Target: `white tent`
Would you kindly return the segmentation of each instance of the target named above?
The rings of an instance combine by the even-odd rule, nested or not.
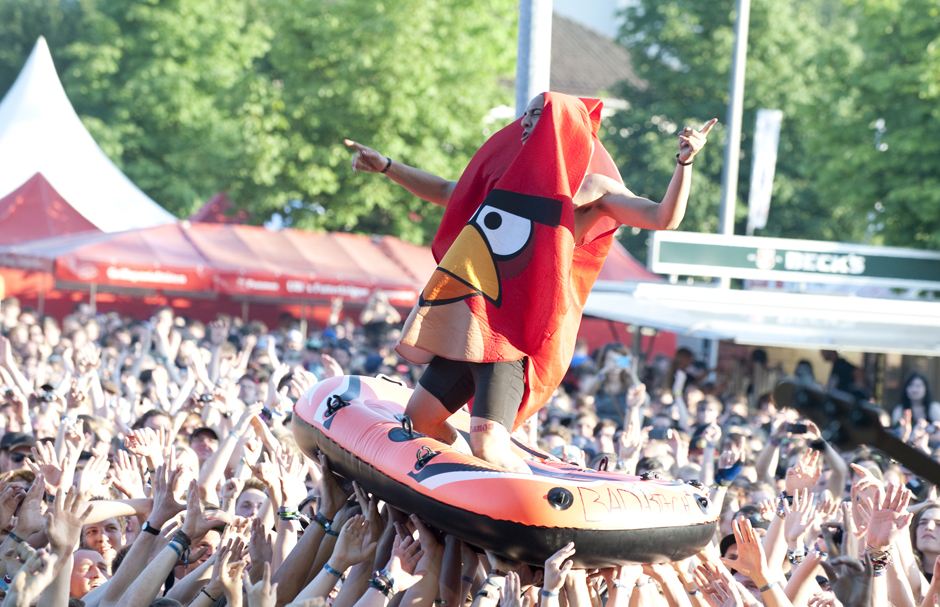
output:
[[[583,310],[585,315],[661,329],[692,337],[733,341],[740,344],[870,352],[898,353],[940,357],[940,303],[933,301],[867,298],[850,296],[746,291],[670,284],[597,281]]]
[[[0,104],[0,198],[15,190],[38,172],[42,174],[61,196],[89,221],[106,233],[163,224],[175,221],[174,217],[135,186],[103,152],[85,128],[68,99],[56,72],[48,46],[44,38],[40,37],[17,79]]]

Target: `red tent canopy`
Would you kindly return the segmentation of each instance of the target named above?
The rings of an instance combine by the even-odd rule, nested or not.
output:
[[[257,226],[180,223],[118,233],[83,233],[42,239],[25,243],[0,247],[0,266],[51,273],[59,283],[95,284],[99,287],[158,290],[179,293],[209,292],[267,301],[327,301],[336,296],[353,303],[363,303],[375,288],[386,290],[393,305],[411,306],[435,266],[429,249],[404,243],[392,237],[372,237],[340,233],[320,233],[291,230],[272,231]]]
[[[664,282],[662,277],[650,271],[627,251],[621,243],[615,239],[611,247],[607,258],[597,280],[614,281],[643,281]]]
[[[101,232],[98,228],[65,201],[40,173],[35,173],[28,181],[0,200],[0,243],[11,244],[53,236],[85,231]]]

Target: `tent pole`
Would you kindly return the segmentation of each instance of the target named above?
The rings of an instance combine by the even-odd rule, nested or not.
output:
[[[91,283],[90,285],[89,302],[91,310],[91,314],[97,314],[96,306],[96,302],[97,288],[96,283]]]
[[[301,303],[301,308],[300,331],[304,337],[305,342],[307,338],[307,309],[306,300],[304,299]]]
[[[38,313],[39,318],[42,318],[44,314],[45,284],[45,276],[42,274],[40,274],[39,290],[37,303]]]

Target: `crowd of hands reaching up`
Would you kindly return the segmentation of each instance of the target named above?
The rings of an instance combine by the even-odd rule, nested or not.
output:
[[[618,566],[594,571],[573,567],[577,546],[569,542],[538,567],[512,562],[429,528],[417,515],[405,513],[371,495],[354,482],[350,492],[330,470],[324,455],[319,457],[319,506],[303,530],[297,506],[306,497],[304,459],[277,446],[250,468],[265,487],[273,516],[238,517],[229,499],[207,500],[184,460],[153,431],[139,431],[127,437],[129,452],[143,455],[154,468],[139,498],[127,500],[89,500],[88,483],[101,483],[101,477],[72,486],[62,481],[70,474],[68,450],[58,460],[51,445],[36,448],[35,481],[27,488],[10,484],[0,491],[0,523],[14,525],[0,547],[0,559],[10,579],[2,607],[69,605],[69,564],[84,525],[112,516],[131,515],[143,518],[154,532],[139,532],[110,578],[83,597],[84,605],[107,607],[150,605],[209,605],[365,607],[455,605],[522,607],[598,607],[603,604],[615,607],[730,607],[761,604],[771,607],[911,607],[939,605],[940,575],[928,585],[914,556],[908,529],[912,520],[911,492],[900,486],[882,484],[862,467],[846,503],[813,491],[821,472],[820,453],[810,450],[786,473],[786,498],[761,508],[767,532],[759,537],[750,517],[733,521],[735,556],[722,556],[713,542],[693,557],[670,563]],[[208,559],[202,538],[223,527],[220,539]],[[257,418],[257,411],[250,406],[235,428]],[[91,463],[85,468],[89,477],[108,467]],[[830,529],[842,526],[842,542],[837,544]],[[721,499],[722,486],[712,488],[712,500]],[[931,569],[940,574],[940,558]]]

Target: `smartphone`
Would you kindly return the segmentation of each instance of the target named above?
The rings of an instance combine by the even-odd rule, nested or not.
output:
[[[617,366],[623,368],[630,368],[632,365],[632,357],[628,355],[621,355],[617,357],[616,362]]]
[[[787,423],[787,432],[797,435],[804,434],[808,431],[808,426],[804,423]]]
[[[649,433],[649,440],[669,440],[669,435],[670,429],[666,428],[652,428]]]

